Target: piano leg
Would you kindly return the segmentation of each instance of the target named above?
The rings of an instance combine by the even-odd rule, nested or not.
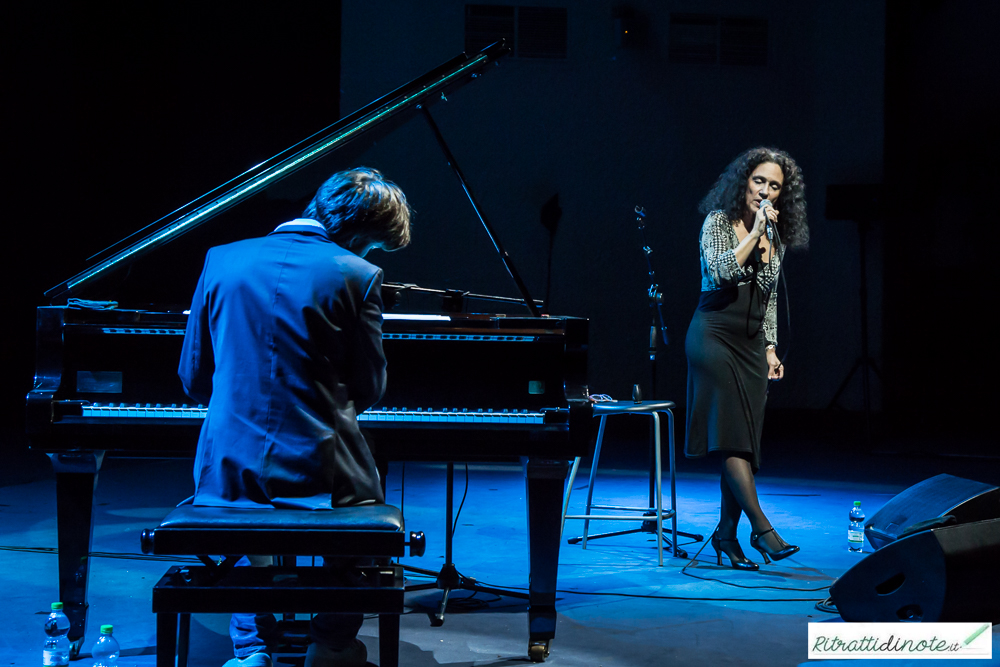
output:
[[[555,637],[556,613],[555,608],[561,516],[565,480],[569,467],[569,461],[550,460],[522,457],[526,480],[526,490],[530,568],[528,617],[529,623],[529,658],[534,662],[541,662],[548,656],[551,640]]]
[[[87,585],[89,573],[89,558],[93,528],[93,499],[100,467],[104,457],[104,451],[70,451],[59,453],[49,454],[56,476],[58,547],[59,595],[71,624],[68,636],[71,643],[71,657],[75,659],[79,655],[86,631],[87,599]]]

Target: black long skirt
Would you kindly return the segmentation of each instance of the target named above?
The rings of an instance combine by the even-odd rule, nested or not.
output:
[[[754,282],[703,293],[687,333],[685,343],[688,366],[685,454],[690,458],[704,457],[708,452],[728,452],[748,454],[755,474],[760,466],[760,443],[767,392],[767,365],[761,321],[764,314],[761,291]]]

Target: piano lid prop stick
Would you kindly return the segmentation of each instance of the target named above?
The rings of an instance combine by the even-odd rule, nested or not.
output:
[[[421,109],[434,134],[436,139],[444,154],[447,162],[453,170],[477,216],[484,227],[500,258],[508,272],[516,284],[526,306],[533,317],[540,317],[539,309],[529,293],[525,285],[507,253],[501,244],[492,226],[482,212],[476,201],[468,183],[437,125],[426,106],[422,104]]]

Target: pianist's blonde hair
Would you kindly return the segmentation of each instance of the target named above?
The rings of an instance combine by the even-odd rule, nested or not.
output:
[[[333,240],[340,245],[353,251],[360,251],[373,244],[387,251],[394,251],[404,247],[410,243],[410,223],[412,211],[401,189],[375,169],[360,167],[336,173],[321,185],[314,197],[303,213],[303,217],[317,220],[325,226]]]

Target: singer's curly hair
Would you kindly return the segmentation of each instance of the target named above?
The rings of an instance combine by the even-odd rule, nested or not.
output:
[[[745,195],[747,180],[756,167],[763,163],[775,163],[781,168],[784,180],[776,206],[780,213],[777,226],[781,241],[787,247],[807,248],[809,240],[804,182],[800,168],[787,153],[773,148],[757,147],[744,152],[729,164],[699,206],[699,211],[706,215],[713,211],[721,210],[734,220],[742,217],[745,209]]]
[[[378,170],[364,167],[336,173],[323,183],[303,213],[303,217],[317,220],[325,226],[333,240],[343,247],[353,251],[361,251],[371,242],[386,251],[393,251],[406,246],[410,241],[410,223],[412,212],[404,194],[397,185],[386,179]]]

